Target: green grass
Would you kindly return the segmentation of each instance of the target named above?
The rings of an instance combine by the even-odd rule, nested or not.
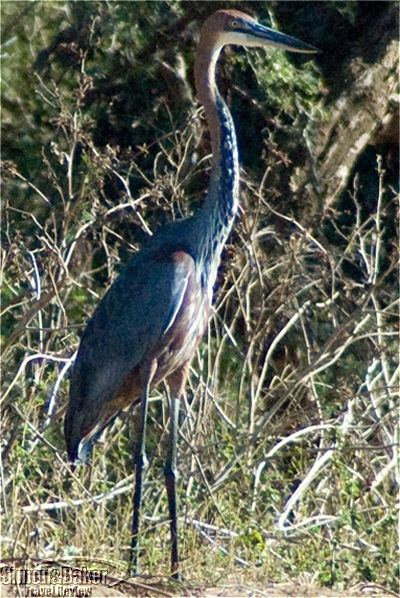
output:
[[[271,90],[264,107],[271,116],[256,163],[242,171],[242,208],[220,270],[209,329],[192,364],[182,415],[179,457],[180,547],[183,577],[191,583],[254,583],[298,581],[341,589],[372,582],[397,592],[399,580],[396,521],[399,377],[397,347],[398,293],[393,215],[396,211],[395,194],[379,159],[372,174],[376,188],[367,212],[361,204],[357,182],[331,202],[331,208],[311,227],[306,208],[294,194],[284,195],[305,164],[296,164],[293,140],[301,144],[303,127],[300,115],[305,111],[310,119],[328,118],[321,104],[319,74],[309,65],[296,70],[283,56],[273,57],[280,68],[263,75],[259,55],[239,83],[243,89],[259,83]],[[201,121],[194,115],[195,103],[172,112],[165,102],[151,103],[138,125],[134,115],[125,118],[137,127],[137,146],[96,145],[97,113],[106,110],[113,124],[115,105],[91,104],[90,75],[98,92],[101,73],[116,69],[121,81],[131,59],[124,43],[131,39],[128,22],[120,24],[113,51],[107,32],[114,21],[103,20],[104,32],[80,65],[84,77],[57,64],[48,81],[34,79],[37,97],[49,100],[41,114],[34,97],[18,78],[15,92],[23,99],[29,96],[28,122],[35,115],[40,125],[30,130],[29,165],[7,163],[4,175],[3,254],[3,356],[2,441],[3,479],[2,512],[3,558],[29,555],[41,559],[86,558],[127,567],[132,513],[132,458],[136,412],[123,414],[106,431],[88,467],[79,467],[73,476],[67,464],[62,429],[68,391],[71,361],[85,322],[129,255],[158,223],[190,212],[205,190],[207,161],[191,160],[195,149],[201,159],[209,149],[201,146]],[[150,463],[144,487],[140,565],[143,573],[169,574],[169,530],[163,476],[163,458],[168,417],[162,384],[151,400],[146,453]],[[17,131],[25,130],[23,112],[7,114]],[[42,42],[32,39],[34,53],[54,38],[44,29]],[[158,72],[153,61],[145,85],[156,86]],[[54,31],[65,25],[61,13],[56,12]],[[48,402],[53,393],[57,402],[49,416]],[[150,3],[140,3],[146,23]],[[285,110],[278,109],[282,93],[286,94]],[[113,101],[120,100],[127,89],[123,86]],[[258,108],[248,116],[258,120]],[[120,2],[114,10],[127,10]],[[142,43],[138,31],[133,42]],[[144,98],[149,90],[137,89]],[[168,3],[172,11],[180,4]]]

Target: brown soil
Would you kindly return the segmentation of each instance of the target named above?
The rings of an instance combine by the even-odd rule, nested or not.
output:
[[[279,584],[262,589],[248,586],[220,586],[216,587],[194,586],[187,586],[183,584],[158,583],[140,582],[118,582],[116,579],[117,585],[97,585],[89,587],[89,592],[81,595],[90,596],[90,598],[105,598],[129,596],[134,597],[153,598],[167,597],[171,596],[197,598],[276,598],[283,597],[332,598],[337,597],[362,598],[374,597],[379,598],[396,596],[395,594],[373,584],[357,587],[346,592],[340,592],[316,586],[304,586],[297,584]],[[80,596],[80,586],[73,588],[69,586],[20,586],[0,584],[0,596],[6,598],[14,598],[20,596]]]
[[[360,584],[344,592],[335,591],[328,588],[323,588],[313,585],[301,585],[297,583],[270,584],[263,587],[259,585],[221,585],[212,587],[176,582],[167,578],[138,576],[128,581],[107,575],[107,578],[90,579],[91,572],[86,569],[73,569],[74,574],[83,574],[82,581],[64,579],[61,583],[56,583],[48,578],[34,578],[41,573],[60,570],[65,564],[41,561],[37,559],[30,559],[26,562],[19,559],[8,559],[0,564],[0,597],[9,598],[21,596],[49,596],[58,598],[64,596],[74,597],[85,596],[92,598],[127,596],[149,598],[171,597],[210,598],[263,598],[270,597],[274,598],[285,597],[329,598],[340,597],[358,598],[379,597],[379,598],[397,596],[379,585],[369,584]],[[11,575],[17,570],[21,576],[21,570],[30,572],[31,577],[24,579],[19,578],[17,584],[11,583]]]

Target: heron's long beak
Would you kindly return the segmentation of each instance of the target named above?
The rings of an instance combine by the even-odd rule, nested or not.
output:
[[[289,51],[301,53],[317,53],[321,51],[311,45],[301,41],[291,36],[286,35],[264,26],[257,23],[249,24],[251,31],[248,35],[251,40],[249,45],[272,46]]]

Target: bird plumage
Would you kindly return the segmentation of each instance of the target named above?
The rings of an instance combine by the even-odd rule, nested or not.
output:
[[[153,379],[152,387],[184,364],[195,350],[207,323],[209,300],[206,277],[202,276],[196,264],[197,249],[193,247],[193,239],[186,239],[180,234],[184,220],[155,234],[141,251],[135,254],[103,298],[89,322],[82,337],[71,381],[69,406],[65,422],[65,432],[70,461],[86,460],[92,443],[106,425],[124,408],[138,401],[141,383],[138,365],[145,359],[156,359],[158,366]],[[194,295],[198,297],[195,305],[192,299]],[[185,333],[181,330],[185,322]],[[82,439],[86,440],[79,449]]]
[[[203,106],[211,136],[212,154],[210,180],[203,208],[187,219],[169,224],[156,233],[130,261],[103,298],[90,320],[82,337],[71,381],[69,402],[65,423],[65,435],[70,461],[85,460],[90,453],[91,444],[108,423],[123,409],[140,401],[140,413],[135,452],[135,476],[134,513],[132,531],[132,558],[136,563],[148,395],[149,391],[163,379],[167,380],[171,396],[170,433],[166,459],[165,476],[171,524],[171,570],[177,577],[178,563],[176,498],[176,452],[178,403],[183,392],[190,362],[206,328],[215,280],[222,250],[233,224],[238,205],[239,183],[238,153],[234,126],[231,115],[216,86],[215,75],[216,65],[222,46],[231,43],[253,46],[273,45],[300,52],[316,52],[311,46],[262,26],[249,16],[234,10],[223,10],[213,14],[203,25],[196,54],[195,81],[198,98]]]
[[[204,204],[192,217],[169,224],[154,234],[139,252],[135,254],[103,298],[87,325],[81,341],[71,381],[69,404],[65,422],[65,433],[69,458],[72,462],[87,460],[93,443],[108,423],[124,408],[139,401],[140,392],[140,373],[136,370],[144,358],[158,360],[158,342],[166,343],[164,335],[169,330],[172,337],[178,333],[179,327],[173,325],[176,318],[187,322],[188,328],[186,341],[182,338],[184,350],[163,359],[156,371],[151,386],[153,387],[173,371],[182,367],[191,359],[205,330],[221,253],[232,226],[238,208],[239,174],[236,134],[230,112],[215,86],[215,62],[210,74],[213,93],[213,110],[218,125],[210,129],[213,154],[209,186]],[[205,93],[203,95],[207,121],[213,120]],[[186,315],[192,303],[194,314],[200,314],[193,323]],[[197,53],[197,65],[202,62],[202,52]],[[189,342],[193,335],[197,342]]]

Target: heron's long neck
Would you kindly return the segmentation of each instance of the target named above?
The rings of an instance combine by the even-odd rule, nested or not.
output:
[[[215,278],[221,252],[232,226],[238,205],[239,170],[236,137],[234,126],[231,115],[224,101],[218,92],[215,81],[215,70],[220,48],[214,49],[211,44],[203,48],[200,42],[196,57],[195,74],[197,95],[204,108],[211,136],[212,157],[210,181],[204,206],[199,214],[202,230],[207,240],[204,244],[204,259],[210,266],[210,278]]]

